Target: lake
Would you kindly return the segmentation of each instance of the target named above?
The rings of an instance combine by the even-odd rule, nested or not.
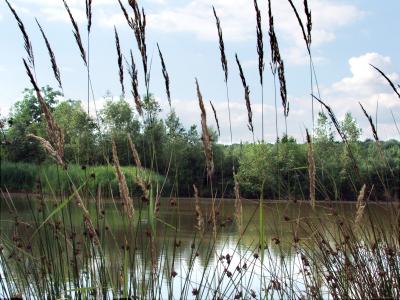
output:
[[[128,294],[141,298],[195,298],[248,299],[268,294],[270,298],[294,298],[309,295],[308,283],[304,271],[304,248],[319,253],[315,241],[316,232],[325,232],[332,247],[338,247],[337,242],[341,236],[341,227],[353,223],[356,213],[355,203],[335,203],[319,202],[314,211],[308,202],[263,201],[263,220],[260,224],[260,207],[258,201],[242,200],[241,226],[237,224],[235,213],[235,201],[230,199],[216,200],[216,233],[214,233],[211,215],[212,207],[210,199],[201,199],[200,206],[205,222],[205,230],[198,230],[195,199],[160,199],[159,217],[154,219],[148,213],[148,204],[136,200],[134,220],[129,222],[124,213],[122,204],[109,198],[96,201],[85,200],[94,227],[99,238],[99,245],[93,242],[93,237],[85,228],[85,220],[82,216],[82,212],[73,199],[61,210],[41,226],[53,210],[66,199],[41,201],[35,197],[15,197],[7,202],[3,196],[1,203],[1,237],[4,250],[2,256],[1,273],[3,279],[15,269],[16,273],[26,272],[28,280],[18,279],[20,288],[26,296],[58,294],[77,298],[89,290],[93,297],[111,297],[117,294],[122,297]],[[372,226],[391,229],[393,206],[388,204],[369,203],[365,209],[372,219],[364,218],[360,226],[364,231]],[[16,287],[6,285],[4,279],[0,288],[0,295]],[[38,290],[38,282],[44,278],[56,284],[42,284],[42,290]],[[327,297],[327,289],[322,286],[323,298]],[[263,247],[260,246],[260,238],[264,240]],[[260,226],[265,228],[260,234]]]

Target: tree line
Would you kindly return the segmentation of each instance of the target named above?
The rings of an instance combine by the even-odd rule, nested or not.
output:
[[[129,103],[121,98],[114,100],[108,97],[104,106],[95,116],[91,116],[83,109],[80,100],[70,100],[58,101],[62,93],[47,86],[42,88],[42,93],[56,121],[63,129],[65,141],[65,159],[69,164],[78,165],[82,167],[112,164],[111,144],[113,139],[117,146],[120,163],[127,166],[134,164],[127,138],[128,133],[135,143],[143,166],[167,177],[163,191],[166,196],[193,196],[193,183],[199,187],[201,196],[210,197],[210,183],[207,177],[202,141],[196,125],[185,128],[173,108],[164,120],[160,115],[162,109],[153,96],[144,97],[142,118],[138,117]],[[348,144],[335,140],[335,128],[326,114],[320,111],[313,141],[316,175],[317,199],[344,200],[356,200],[358,191],[364,182],[371,187],[369,198],[377,200],[391,200],[398,197],[400,172],[400,143],[396,140],[382,141],[379,145],[373,140],[360,141],[361,130],[355,120],[349,112],[340,123],[340,128],[348,138]],[[242,197],[250,198],[285,199],[308,199],[307,143],[299,143],[292,137],[284,135],[272,144],[262,143],[245,143],[230,145],[219,144],[217,132],[210,128],[215,166],[215,171],[212,179],[214,195],[218,197],[234,197],[233,167],[235,167]],[[1,119],[1,160],[11,162],[26,162],[34,164],[49,163],[48,159],[40,145],[36,141],[26,138],[29,133],[46,137],[45,122],[33,90],[26,89],[21,100],[16,102],[7,118]]]

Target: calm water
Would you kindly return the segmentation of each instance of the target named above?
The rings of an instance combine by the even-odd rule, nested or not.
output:
[[[129,227],[121,214],[122,208],[121,203],[108,199],[97,203],[88,201],[87,204],[102,241],[108,269],[117,282],[124,259],[124,244],[135,248],[136,261],[147,262],[134,266],[135,270],[132,274],[148,274],[141,277],[144,282],[156,270],[161,292],[163,297],[190,298],[194,288],[202,291],[201,298],[209,298],[217,287],[225,293],[227,299],[232,299],[239,293],[238,280],[247,295],[262,293],[263,286],[267,286],[274,282],[274,278],[280,278],[281,284],[291,284],[294,295],[301,295],[304,287],[299,258],[294,240],[312,247],[310,229],[315,227],[332,232],[337,229],[337,215],[341,216],[345,220],[353,220],[355,215],[355,203],[319,203],[314,213],[307,202],[264,202],[264,262],[261,267],[259,203],[256,201],[244,200],[242,210],[242,225],[240,229],[235,223],[235,213],[234,200],[217,200],[217,235],[215,239],[210,218],[211,208],[211,199],[201,199],[201,208],[206,224],[205,231],[199,232],[196,228],[196,216],[194,199],[178,199],[171,203],[170,199],[161,199],[159,219],[153,227],[149,223],[146,204],[139,210],[139,204],[135,203],[136,208],[134,225]],[[31,238],[35,224],[40,224],[59,203],[47,200],[44,205],[38,199],[14,198],[12,203],[1,198],[0,208],[1,234],[2,238],[11,240],[16,233],[20,239],[22,247],[27,247],[35,256],[35,241]],[[71,224],[64,228],[56,222],[62,219],[61,215],[48,223],[69,235],[73,235],[83,244],[84,235],[82,215],[81,211],[73,201],[63,209],[64,224]],[[391,205],[369,204],[367,210],[384,226],[390,226]],[[222,273],[231,275],[220,281],[216,280]],[[291,277],[286,283],[282,282],[287,276]],[[186,290],[186,294],[182,295],[181,290]],[[128,227],[138,229],[129,231]],[[173,280],[166,280],[173,275]],[[17,218],[18,226],[14,225]],[[35,222],[34,215],[38,218]]]

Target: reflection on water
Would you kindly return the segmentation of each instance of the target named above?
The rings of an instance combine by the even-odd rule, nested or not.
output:
[[[43,264],[59,264],[60,274],[65,272],[67,278],[77,278],[69,273],[73,269],[78,270],[81,282],[68,282],[72,286],[93,286],[93,278],[97,276],[109,277],[118,289],[139,290],[145,291],[149,285],[166,297],[187,298],[194,297],[209,298],[219,294],[228,299],[246,295],[250,297],[262,294],[264,289],[276,290],[272,297],[289,297],[301,295],[305,286],[300,264],[297,245],[302,244],[312,247],[310,243],[313,226],[334,233],[338,225],[338,218],[345,221],[354,219],[355,203],[321,203],[314,212],[306,202],[264,202],[264,244],[260,245],[259,202],[247,200],[243,202],[242,217],[243,222],[240,229],[235,223],[234,200],[217,201],[217,214],[218,234],[214,236],[210,217],[211,201],[206,199],[201,201],[201,208],[207,225],[203,233],[197,229],[194,199],[180,199],[172,202],[168,199],[161,199],[159,220],[154,223],[150,223],[147,204],[136,203],[135,220],[130,225],[122,213],[121,204],[110,199],[87,203],[101,242],[102,256],[87,245],[88,237],[84,229],[82,213],[73,201],[41,228],[39,235],[35,230],[60,202],[50,200],[43,203],[37,199],[18,198],[9,203],[2,199],[0,219],[2,240],[12,241],[23,251],[34,257],[47,252],[47,257],[38,258]],[[385,226],[390,226],[390,205],[369,204],[368,211]],[[43,237],[42,233],[59,247],[49,247],[31,236]],[[278,293],[284,290],[291,290],[292,295]],[[291,285],[290,289],[279,288],[282,284]],[[97,292],[103,295],[108,293],[99,287]],[[69,268],[66,263],[72,264],[75,268]],[[154,295],[143,293],[151,299]],[[68,253],[62,253],[66,248]]]

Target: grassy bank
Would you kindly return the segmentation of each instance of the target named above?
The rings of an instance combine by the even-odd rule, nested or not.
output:
[[[66,171],[54,164],[44,164],[40,165],[18,162],[18,163],[2,161],[0,170],[1,188],[6,189],[10,192],[17,192],[38,193],[42,192],[46,194],[68,194],[71,190],[71,181],[77,186],[81,186],[85,182],[85,191],[94,195],[100,191],[101,195],[106,197],[119,195],[118,181],[115,175],[115,169],[111,166],[95,166],[84,168],[77,165],[68,165],[68,175]],[[122,167],[131,194],[136,196],[140,195],[140,188],[137,183],[136,178],[138,171],[136,167]],[[150,176],[153,182],[162,184],[164,178],[149,171],[145,171],[145,177]]]

